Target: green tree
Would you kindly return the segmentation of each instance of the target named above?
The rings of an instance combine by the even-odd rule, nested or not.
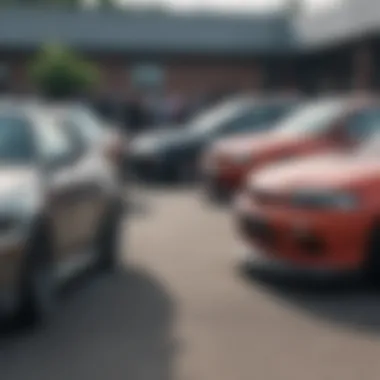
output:
[[[31,79],[38,89],[45,95],[54,98],[66,98],[84,93],[89,91],[97,84],[98,74],[96,67],[82,58],[74,52],[59,45],[47,45],[40,51],[31,63],[30,68]]]

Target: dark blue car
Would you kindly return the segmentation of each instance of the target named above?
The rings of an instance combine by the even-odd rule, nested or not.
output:
[[[258,132],[272,128],[278,120],[289,112],[299,103],[298,99],[282,97],[284,98],[259,99],[250,97],[238,97],[224,102],[208,110],[203,112],[185,125],[159,127],[155,130],[139,135],[131,144],[129,161],[133,174],[141,178],[161,180],[177,180],[193,178],[197,176],[198,166],[198,157],[205,147],[216,139],[226,136],[236,134]]]

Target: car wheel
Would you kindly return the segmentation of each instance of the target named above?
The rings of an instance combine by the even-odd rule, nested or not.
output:
[[[368,250],[367,259],[365,262],[365,274],[367,278],[373,283],[380,286],[380,226],[376,224],[373,228],[370,234],[369,242],[369,246]]]
[[[43,323],[48,321],[56,308],[57,299],[52,250],[51,245],[45,234],[41,234],[32,244],[30,254],[28,255],[21,281],[20,291],[18,299],[18,305],[16,311],[16,318],[21,324],[30,326]]]
[[[206,198],[211,204],[220,205],[227,203],[228,203],[229,194],[219,185],[213,181],[209,180],[210,181],[205,181],[204,185]]]
[[[120,243],[120,239],[119,241],[123,217],[123,208],[121,204],[113,208],[108,217],[107,217],[99,234],[99,239],[97,249],[97,259],[96,266],[98,270],[105,271],[112,271],[117,265]]]

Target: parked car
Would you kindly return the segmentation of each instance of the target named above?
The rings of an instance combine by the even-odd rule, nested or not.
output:
[[[196,177],[199,167],[199,155],[209,143],[222,136],[246,132],[257,132],[269,129],[272,124],[292,108],[297,101],[292,98],[280,98],[263,100],[247,97],[239,97],[225,102],[199,115],[186,125],[163,128],[158,127],[155,132],[150,132],[139,137],[130,144],[130,157],[132,171],[140,177],[162,179],[184,179]]]
[[[380,139],[379,133],[376,139],[366,144],[354,153],[333,153],[298,161],[274,165],[250,176],[236,203],[237,225],[243,239],[253,249],[259,250],[263,258],[282,263],[290,267],[312,272],[316,270],[324,272],[364,270],[374,278],[380,281]],[[380,107],[367,112],[366,118],[372,119],[380,131]]]
[[[306,104],[302,105],[289,115],[280,121],[278,126],[271,131],[248,136],[223,139],[215,143],[205,152],[202,162],[204,185],[206,191],[211,197],[216,199],[233,194],[243,183],[248,173],[257,170],[271,163],[317,154],[322,152],[353,148],[359,142],[369,134],[373,128],[378,128],[377,121],[372,120],[373,99],[365,98],[346,97],[348,98],[334,98],[313,100]]]
[[[6,312],[21,317],[24,322],[44,321],[54,309],[57,286],[75,273],[91,265],[102,270],[112,270],[117,260],[119,226],[122,221],[122,195],[118,179],[112,164],[104,155],[101,149],[87,138],[72,124],[67,122],[66,115],[72,121],[80,123],[82,119],[77,119],[70,113],[58,113],[45,105],[0,104],[0,301]]]

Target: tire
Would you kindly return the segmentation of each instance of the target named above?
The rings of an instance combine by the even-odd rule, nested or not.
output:
[[[370,280],[372,284],[380,285],[380,225],[376,224],[372,229],[370,233],[369,241],[369,245],[368,249],[367,258],[365,262],[364,270],[366,278]]]
[[[46,232],[40,232],[32,242],[29,255],[27,255],[26,261],[21,279],[15,318],[23,325],[30,326],[39,325],[46,322],[50,319],[56,308],[57,301],[56,282],[54,276],[53,254],[51,240]]]
[[[99,233],[97,248],[97,253],[96,268],[100,271],[104,271],[108,272],[112,271],[117,267],[119,251],[119,239],[122,221],[123,211],[123,205],[119,201],[112,209],[102,226],[102,227]]]
[[[228,192],[223,189],[216,183],[207,183],[203,186],[205,187],[205,192],[206,198],[211,204],[216,205],[222,205],[228,203],[229,197],[229,196]]]

